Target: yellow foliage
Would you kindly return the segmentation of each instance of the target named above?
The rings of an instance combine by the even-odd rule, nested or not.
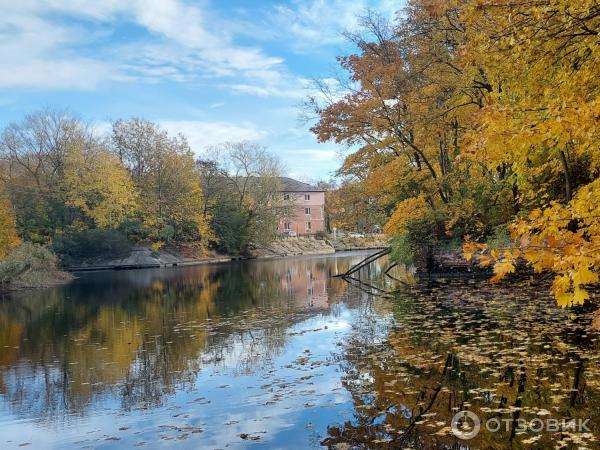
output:
[[[425,213],[430,210],[430,208],[423,195],[416,197],[412,197],[401,202],[397,205],[396,209],[384,227],[384,232],[387,234],[401,234],[406,231],[406,226],[410,221],[420,217]]]
[[[152,252],[156,252],[161,249],[164,245],[164,242],[160,241],[156,241],[149,246],[149,248]]]
[[[96,226],[101,228],[116,227],[135,211],[138,197],[137,192],[129,174],[115,155],[102,148],[83,149],[77,146],[73,146],[67,156],[64,183],[67,193],[67,205],[79,208],[85,214],[93,220]]]
[[[500,279],[510,272],[508,262],[521,257],[538,272],[549,271],[556,273],[551,290],[557,299],[558,304],[564,307],[582,303],[589,298],[589,294],[582,286],[599,282],[600,262],[600,195],[600,178],[581,188],[576,194],[572,201],[567,204],[553,203],[549,207],[542,210],[535,210],[525,219],[515,221],[511,226],[511,236],[515,244],[513,248],[507,249],[501,254],[490,252],[485,245],[469,242],[465,243],[464,248],[465,257],[470,260],[475,254],[480,263],[492,260],[496,261],[494,279]]]
[[[0,192],[0,259],[4,258],[9,250],[19,245],[20,241],[16,231],[16,226],[15,219],[10,201]]]
[[[387,234],[405,233],[411,220],[422,218],[427,211],[433,212],[431,232],[451,236],[470,234],[479,238],[508,223],[511,237],[500,237],[513,242],[505,249],[491,249],[468,241],[464,248],[465,256],[494,267],[494,282],[517,270],[517,259],[525,262],[537,272],[553,272],[557,277],[552,290],[561,306],[583,303],[590,296],[585,287],[598,282],[600,269],[600,91],[600,55],[597,31],[600,27],[597,1],[546,0],[541,2],[515,2],[511,0],[411,0],[393,27],[381,26],[381,18],[365,17],[368,38],[356,35],[357,53],[339,59],[355,84],[343,95],[331,95],[315,109],[320,118],[313,130],[322,141],[333,140],[361,148],[347,157],[340,173],[360,179],[391,215],[384,229]]]

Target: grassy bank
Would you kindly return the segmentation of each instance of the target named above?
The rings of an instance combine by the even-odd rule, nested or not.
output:
[[[59,270],[58,259],[51,251],[40,245],[29,243],[24,243],[11,251],[4,261],[0,262],[0,291],[6,291],[29,288],[43,288],[65,283],[72,279],[72,275]]]

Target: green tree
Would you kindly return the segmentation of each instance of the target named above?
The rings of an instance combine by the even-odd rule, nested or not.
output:
[[[196,240],[210,236],[210,231],[204,215],[204,201],[200,182],[197,176],[193,154],[186,139],[181,135],[170,137],[167,132],[154,123],[138,118],[114,121],[112,129],[112,143],[115,153],[130,173],[139,192],[140,198],[140,213],[146,235],[153,240],[163,242],[173,240],[177,241]]]
[[[289,213],[289,208],[284,203],[281,193],[282,185],[280,177],[282,173],[281,163],[275,156],[267,152],[265,148],[255,143],[245,141],[224,143],[209,150],[208,158],[198,161],[197,165],[205,191],[209,194],[206,200],[207,213],[211,218],[216,234],[216,243],[226,250],[235,248],[237,253],[247,252],[250,245],[265,245],[275,238],[280,220]]]

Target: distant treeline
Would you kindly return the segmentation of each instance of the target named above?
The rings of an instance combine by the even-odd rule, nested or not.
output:
[[[86,258],[118,256],[132,243],[144,243],[156,250],[165,245],[193,244],[199,248],[213,247],[229,253],[245,253],[250,245],[272,239],[284,210],[278,202],[280,162],[257,144],[248,142],[226,143],[208,150],[205,157],[197,159],[184,135],[171,136],[157,124],[138,118],[114,120],[110,133],[103,135],[75,115],[62,111],[46,109],[27,115],[22,120],[5,126],[0,137],[0,260],[23,241],[50,247],[67,262]]]

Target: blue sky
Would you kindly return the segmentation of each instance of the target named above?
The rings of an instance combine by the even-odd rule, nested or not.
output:
[[[223,140],[257,140],[281,157],[290,175],[306,179],[327,178],[340,164],[339,153],[344,149],[331,143],[320,145],[299,118],[299,105],[310,92],[312,79],[331,77],[336,69],[335,57],[350,49],[340,33],[356,28],[356,18],[368,8],[376,9],[391,18],[401,5],[399,0],[291,0],[287,1],[227,0],[0,0],[0,126],[18,119],[26,113],[47,106],[66,108],[95,123],[100,130],[106,129],[111,119],[139,116],[158,122],[172,132],[184,132],[196,153]]]

